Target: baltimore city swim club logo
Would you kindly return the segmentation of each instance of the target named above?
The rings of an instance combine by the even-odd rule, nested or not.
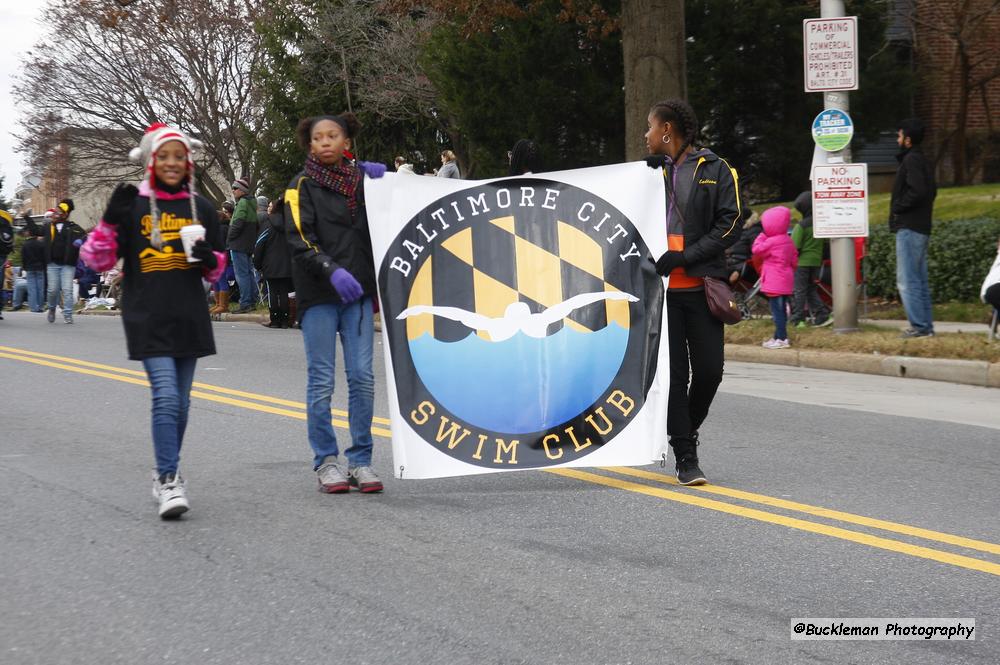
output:
[[[620,433],[642,407],[655,372],[664,291],[639,232],[619,210],[592,193],[561,182],[525,177],[482,184],[440,198],[413,216],[389,247],[379,273],[383,321],[388,335],[399,408],[404,419],[428,444],[465,463],[492,468],[531,468],[564,463],[592,453]]]

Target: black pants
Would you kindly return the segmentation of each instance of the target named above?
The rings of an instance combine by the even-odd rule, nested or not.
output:
[[[987,303],[992,305],[996,309],[1000,310],[1000,283],[989,286],[984,294],[984,298]]]
[[[293,289],[292,278],[266,279],[268,290],[268,302],[270,322],[275,325],[289,325],[289,292]]]
[[[687,438],[703,424],[722,378],[724,361],[724,325],[709,312],[704,291],[667,291],[667,314],[670,367],[670,385],[668,403],[667,430],[671,437]]]
[[[808,304],[808,311],[816,321],[829,317],[829,311],[818,295],[818,291],[815,280],[819,278],[820,267],[800,266],[795,269],[794,278],[794,292],[792,300],[791,326],[806,319],[805,308]]]

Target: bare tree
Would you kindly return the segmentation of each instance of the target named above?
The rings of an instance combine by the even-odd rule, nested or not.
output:
[[[931,73],[926,82],[932,87],[945,90],[949,93],[945,116],[954,119],[950,131],[943,135],[937,147],[937,161],[941,160],[950,150],[955,184],[966,184],[971,178],[969,161],[970,149],[968,131],[970,105],[978,95],[981,99],[991,131],[993,122],[986,93],[987,86],[1000,77],[1000,60],[990,37],[997,29],[1000,16],[1000,0],[918,0],[909,4],[911,22],[915,36],[924,33],[924,39],[914,39],[914,49],[921,68]],[[930,39],[932,35],[936,38],[942,38],[952,47],[950,57],[943,58],[931,48]]]
[[[41,16],[48,32],[27,58],[15,86],[15,97],[25,101],[19,145],[35,166],[42,166],[63,149],[72,154],[75,182],[91,182],[95,187],[119,176],[122,162],[148,125],[159,120],[179,127],[202,140],[206,148],[199,162],[199,183],[205,193],[218,201],[226,197],[229,181],[238,175],[249,175],[255,158],[243,137],[256,131],[260,123],[259,91],[250,76],[261,55],[260,41],[251,24],[260,3],[254,0],[162,0],[124,9],[100,0],[52,0]]]

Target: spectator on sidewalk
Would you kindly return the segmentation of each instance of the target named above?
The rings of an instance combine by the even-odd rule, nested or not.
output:
[[[88,266],[98,271],[111,270],[120,255],[125,261],[121,308],[129,359],[142,361],[152,392],[152,438],[156,465],[153,474],[153,494],[159,504],[159,516],[164,519],[178,517],[190,508],[184,481],[179,472],[180,453],[188,420],[191,390],[197,359],[216,353],[202,280],[215,281],[226,264],[214,206],[194,191],[193,139],[177,129],[158,123],[148,128],[140,143],[130,156],[144,165],[146,175],[139,189],[122,183],[114,190],[103,216],[81,252]],[[195,262],[188,262],[179,234],[181,227],[198,223],[205,227],[205,238],[194,243],[190,253]]]
[[[735,285],[739,279],[743,278],[752,285],[760,278],[750,260],[752,256],[751,250],[753,242],[762,231],[760,224],[760,216],[749,207],[744,207],[742,212],[745,220],[740,238],[730,247],[726,251],[726,262],[729,273],[729,281],[731,285]]]
[[[791,211],[782,205],[766,210],[761,216],[761,224],[763,231],[754,242],[752,249],[754,257],[759,257],[762,261],[761,274],[761,292],[768,297],[775,328],[774,336],[761,344],[768,349],[782,349],[791,347],[787,337],[786,319],[786,308],[788,297],[794,291],[795,271],[798,260],[797,252],[788,232]]]
[[[70,220],[70,215],[74,209],[73,200],[64,198],[51,213],[50,220],[43,226],[42,230],[47,268],[48,310],[47,319],[49,323],[55,322],[55,312],[61,293],[63,309],[63,317],[66,324],[73,324],[73,284],[80,247],[87,236],[82,228]]]
[[[932,227],[932,210],[937,191],[932,165],[920,149],[925,133],[924,124],[918,119],[907,119],[900,123],[897,133],[897,142],[900,148],[897,158],[900,164],[894,181],[890,205],[889,228],[896,236],[897,286],[910,326],[901,334],[903,338],[933,336],[932,302],[928,274],[928,248]]]
[[[537,145],[532,141],[528,139],[520,139],[514,145],[511,151],[508,152],[509,169],[508,176],[514,176],[532,174],[537,173],[541,171],[540,158]]]
[[[44,311],[43,306],[45,294],[46,265],[45,252],[45,245],[43,239],[33,233],[31,228],[26,228],[24,233],[28,236],[21,249],[22,267],[26,274],[29,311],[38,313]]]
[[[442,165],[440,169],[436,172],[436,176],[446,178],[461,179],[461,176],[456,158],[454,152],[450,150],[444,150],[441,154],[441,161]]]
[[[208,312],[212,315],[217,315],[229,312],[230,288],[229,281],[236,278],[231,262],[227,262],[225,269],[219,278],[213,283],[213,290],[215,302]],[[217,212],[219,219],[221,245],[226,246],[228,241],[228,233],[231,217],[234,210],[234,204],[229,201],[224,201],[221,208]]]
[[[413,165],[407,162],[403,156],[397,156],[394,161],[395,168],[397,173],[413,175],[415,173]]]
[[[13,219],[5,210],[0,210],[0,267],[5,264],[9,255],[13,252],[14,246],[14,238]],[[3,302],[0,300],[0,320],[2,317]]]
[[[26,274],[22,267],[13,267],[13,294],[11,306],[11,311],[18,311],[23,308],[24,303],[27,299],[28,292]]]
[[[800,193],[793,204],[803,217],[794,227],[791,235],[792,241],[798,253],[798,264],[794,276],[794,288],[789,325],[804,327],[809,317],[814,325],[821,326],[831,322],[828,309],[820,298],[816,282],[819,278],[823,257],[825,238],[815,238],[813,231],[812,202],[812,192],[808,190]]]
[[[228,247],[232,256],[234,272],[240,293],[239,308],[236,313],[247,313],[254,309],[257,291],[251,257],[258,234],[257,203],[250,193],[250,187],[246,178],[239,178],[232,183],[233,195],[237,199],[228,234]]]
[[[1000,310],[1000,241],[998,241],[998,250],[997,255],[991,268],[985,278],[981,288],[981,297],[982,301],[993,306],[995,309]]]
[[[284,216],[284,199],[280,197],[270,203],[267,220],[262,226],[262,231],[257,241],[254,252],[254,265],[266,281],[268,294],[269,321],[261,324],[270,328],[290,328],[289,294],[292,290],[291,251],[288,241]]]

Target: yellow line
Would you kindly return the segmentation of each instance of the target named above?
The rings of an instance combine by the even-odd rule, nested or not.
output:
[[[574,469],[547,469],[549,473],[582,481],[696,506],[750,519],[837,538],[882,549],[1000,576],[1000,565],[986,561],[827,525],[706,498],[690,493],[665,489]],[[993,553],[1000,553],[1000,546],[985,542],[784,500],[714,485],[693,488],[701,491],[871,527]],[[59,357],[0,346],[0,357],[148,387],[147,380],[133,377],[145,373],[82,361],[74,361],[78,366],[43,359]],[[253,410],[305,420],[304,413],[192,390],[193,397]],[[661,474],[624,467],[611,467],[609,471],[669,484],[677,484],[674,480]],[[280,403],[289,401],[259,395],[264,402]],[[373,433],[391,437],[389,430],[373,427]],[[343,421],[333,420],[334,425],[345,428],[349,425]],[[88,367],[107,368],[116,373]],[[8,351],[35,356],[24,357]]]
[[[42,353],[0,345],[0,351],[15,354],[47,359],[65,363],[135,376],[146,377],[145,372],[66,357]],[[305,403],[279,398],[197,382],[193,382],[194,387],[234,396],[252,399],[278,405],[302,409],[306,409]],[[382,417],[374,417],[373,422],[389,426],[391,421]],[[348,412],[338,409],[332,409],[331,412],[336,416],[347,418]]]
[[[712,484],[689,488],[694,490],[762,504],[854,524],[870,527],[995,554],[1000,554],[1000,545],[988,542],[887,521],[810,505]],[[672,477],[659,473],[624,467],[611,467],[604,470],[663,483],[679,486],[678,482]]]
[[[683,492],[675,491],[573,469],[550,469],[550,473],[587,482],[709,509],[745,518],[841,539],[877,548],[1000,576],[1000,565],[986,561],[849,530],[735,505]]]
[[[129,376],[49,361],[39,358],[28,358],[0,351],[0,357],[39,365],[113,380],[148,387],[148,381]],[[191,396],[210,401],[267,413],[286,416],[305,421],[307,415],[303,412],[284,409],[192,390]],[[378,427],[372,427],[372,433],[382,436],[391,437],[391,431]],[[331,419],[334,426],[346,429],[350,426],[347,421]],[[8,347],[0,347],[1,350]]]

